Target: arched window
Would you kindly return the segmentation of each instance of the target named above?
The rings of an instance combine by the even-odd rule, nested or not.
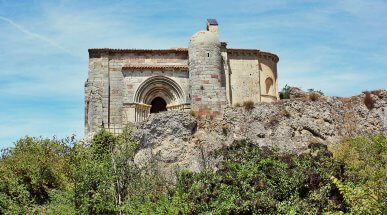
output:
[[[265,80],[266,94],[270,95],[274,94],[273,89],[273,79],[269,77]]]

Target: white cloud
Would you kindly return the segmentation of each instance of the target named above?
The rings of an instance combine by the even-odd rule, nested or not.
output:
[[[48,38],[42,35],[29,31],[24,27],[16,23],[10,19],[6,18],[7,17],[0,16],[0,20],[2,20],[8,23],[14,27],[21,32],[27,35],[44,42],[49,44],[54,47],[59,49],[67,53],[70,53],[70,51],[59,45],[55,42]]]

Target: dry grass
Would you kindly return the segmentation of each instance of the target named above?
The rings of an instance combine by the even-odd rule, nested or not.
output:
[[[270,127],[275,127],[279,122],[278,116],[274,115],[272,116],[270,116],[266,125]]]
[[[308,95],[310,101],[318,101],[321,95],[319,93],[315,92],[310,92]]]
[[[371,93],[367,91],[368,92],[364,92],[365,94],[364,99],[363,101],[366,107],[370,110],[374,108],[375,101],[372,99],[371,94]]]
[[[244,102],[243,101],[243,105],[246,111],[247,109],[248,111],[253,109],[255,104],[253,101],[249,100]]]
[[[235,102],[234,107],[240,107],[243,106],[239,103],[236,103]]]
[[[284,108],[281,112],[281,114],[287,118],[290,118],[291,117],[291,113]]]
[[[221,127],[222,129],[223,134],[226,135],[227,135],[229,127],[227,123],[225,122],[224,122]]]
[[[197,113],[195,111],[191,110],[190,112],[191,116],[196,117],[197,117]]]

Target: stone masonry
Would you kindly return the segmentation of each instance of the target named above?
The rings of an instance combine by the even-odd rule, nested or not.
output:
[[[223,116],[224,110],[227,106],[237,106],[247,101],[257,102],[269,102],[278,100],[278,88],[277,63],[279,59],[277,55],[255,49],[241,49],[227,48],[227,43],[219,41],[218,22],[212,18],[207,20],[206,30],[195,33],[190,40],[187,48],[163,49],[89,49],[89,65],[88,78],[85,84],[85,134],[98,130],[102,126],[115,133],[120,133],[122,128],[128,123],[140,122],[148,118],[150,114],[163,111],[178,110],[190,111],[204,118],[217,118]]]

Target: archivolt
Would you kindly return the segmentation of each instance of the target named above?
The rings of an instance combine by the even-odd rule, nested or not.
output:
[[[175,105],[184,103],[184,97],[185,99],[184,93],[180,86],[173,80],[167,77],[163,76],[154,76],[147,79],[137,88],[134,99],[134,102],[147,104],[151,104],[152,100],[157,97],[161,97],[166,101],[168,105]]]

